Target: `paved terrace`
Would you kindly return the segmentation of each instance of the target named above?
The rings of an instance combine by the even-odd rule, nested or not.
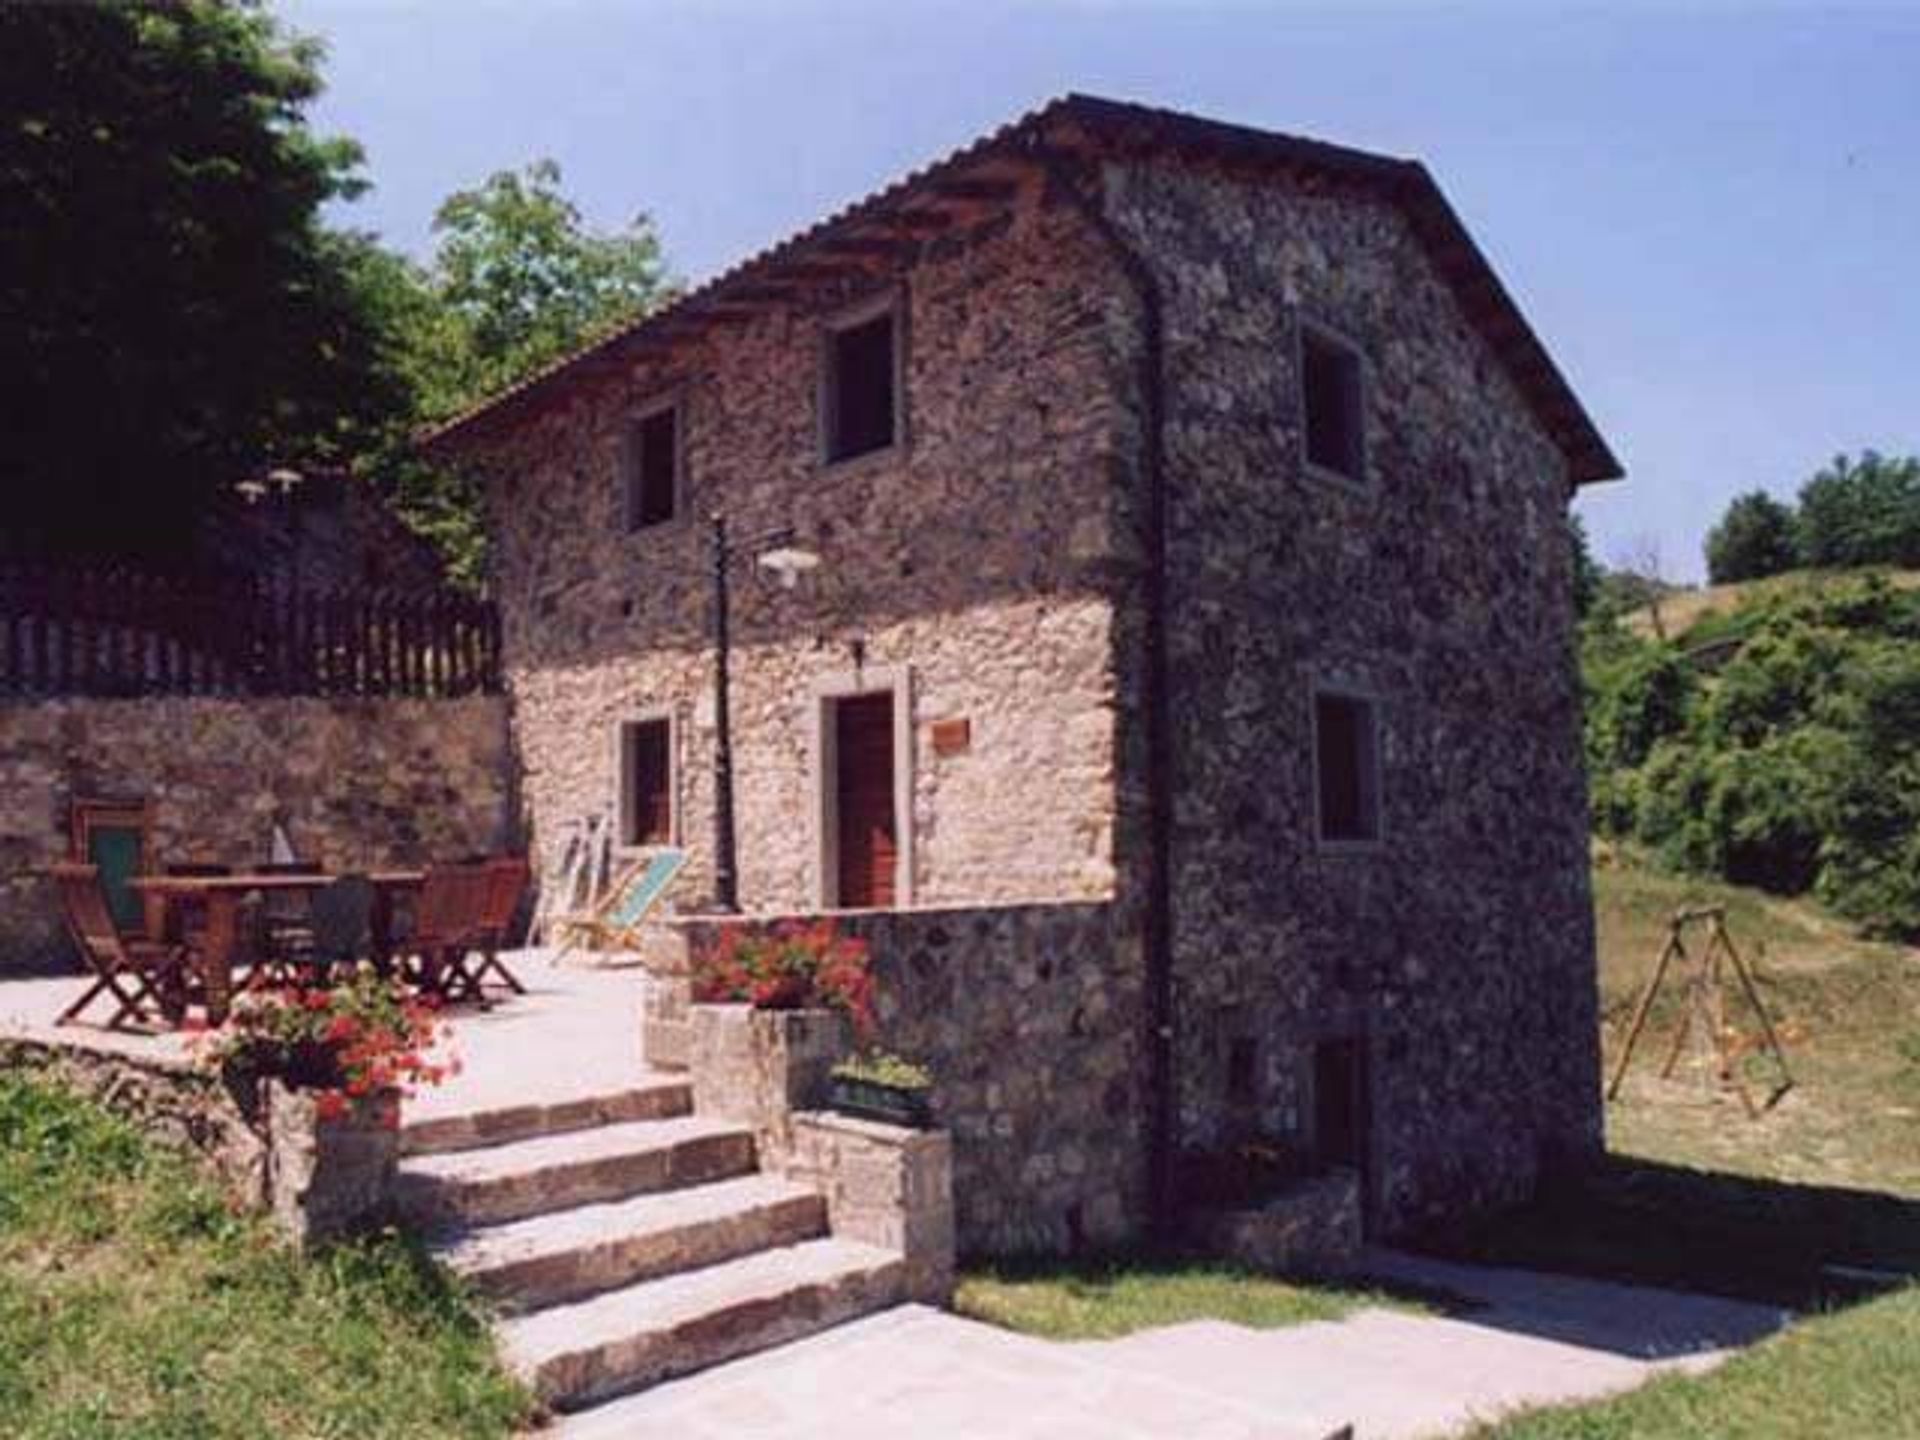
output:
[[[452,1037],[441,1049],[459,1059],[461,1072],[438,1087],[427,1087],[405,1105],[407,1120],[429,1120],[518,1106],[547,1105],[635,1089],[658,1077],[647,1070],[641,1051],[640,1007],[645,977],[642,971],[552,964],[549,951],[529,950],[505,957],[530,992],[525,996],[505,995],[491,1011],[460,1007],[448,1014]],[[163,1063],[190,1064],[192,1037],[176,1033],[149,1034],[111,1031],[85,1020],[112,1013],[105,1000],[76,1024],[55,1028],[53,1021],[85,984],[77,976],[0,981],[0,1035],[66,1044]]]
[[[581,1413],[540,1434],[559,1440],[788,1440],[873,1437],[1102,1437],[1106,1440],[1318,1440],[1350,1422],[1362,1440],[1440,1436],[1517,1406],[1575,1402],[1634,1387],[1667,1370],[1699,1370],[1786,1323],[1781,1311],[1715,1299],[1517,1271],[1477,1269],[1376,1251],[1368,1266],[1382,1282],[1460,1300],[1444,1315],[1365,1309],[1344,1320],[1260,1331],[1218,1321],[1196,1321],[1111,1341],[1069,1344],[1024,1337],[921,1306],[903,1306]],[[663,1077],[648,1071],[640,1047],[641,972],[553,965],[544,951],[509,957],[530,993],[449,1017],[462,1073],[408,1103],[409,1121],[451,1121],[473,1113],[556,1105],[640,1088]],[[65,978],[0,981],[0,1035],[79,1045],[167,1064],[191,1064],[188,1038],[51,1024],[83,982]]]

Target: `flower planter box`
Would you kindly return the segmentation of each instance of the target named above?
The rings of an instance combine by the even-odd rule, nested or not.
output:
[[[737,1003],[691,1005],[690,1077],[695,1111],[752,1125],[763,1164],[778,1169],[790,1149],[791,1116],[797,1111],[817,1109],[826,1103],[830,1070],[849,1050],[848,1022],[840,1012],[824,1009],[768,1010]]]
[[[930,1094],[924,1087],[902,1087],[860,1077],[833,1075],[830,1080],[829,1105],[834,1111],[857,1117],[914,1129],[929,1129],[932,1125]]]
[[[386,1089],[351,1103],[342,1114],[330,1113],[311,1091],[290,1088],[275,1080],[264,1085],[268,1133],[267,1196],[273,1219],[290,1241],[304,1249],[365,1229],[385,1218],[398,1158],[398,1092]]]

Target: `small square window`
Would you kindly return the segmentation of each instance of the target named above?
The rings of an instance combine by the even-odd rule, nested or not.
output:
[[[1361,355],[1353,346],[1323,331],[1303,326],[1300,343],[1301,377],[1306,456],[1309,467],[1358,483],[1365,480],[1363,383]]]
[[[1322,692],[1314,699],[1314,734],[1318,837],[1322,842],[1336,844],[1369,844],[1381,839],[1377,707],[1373,701],[1353,695]]]
[[[828,461],[845,460],[893,446],[897,437],[897,329],[895,312],[890,308],[875,316],[832,329],[828,335],[824,397],[825,451]]]
[[[629,437],[626,471],[626,521],[629,532],[670,521],[676,514],[681,445],[680,406],[668,404],[634,421]]]
[[[673,773],[670,721],[663,718],[623,723],[620,732],[620,843],[627,847],[672,844],[673,835]]]

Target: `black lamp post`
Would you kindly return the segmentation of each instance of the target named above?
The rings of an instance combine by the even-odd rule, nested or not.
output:
[[[724,513],[715,511],[710,517],[711,571],[713,588],[714,688],[716,738],[714,756],[715,816],[713,912],[729,914],[739,911],[730,701],[730,572],[735,556]],[[780,527],[754,536],[743,548],[760,566],[771,571],[784,587],[791,588],[803,572],[818,565],[818,556],[794,547],[792,527]]]

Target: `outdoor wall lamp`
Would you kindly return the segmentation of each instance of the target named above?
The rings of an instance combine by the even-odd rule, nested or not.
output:
[[[755,567],[768,573],[782,589],[793,590],[802,576],[820,567],[819,554],[796,545],[793,527],[779,527],[736,542],[729,535],[726,515],[716,511],[710,517],[710,556],[713,593],[714,687],[716,738],[714,757],[715,820],[713,912],[731,914],[739,911],[730,704],[730,571],[739,554],[750,556]]]

